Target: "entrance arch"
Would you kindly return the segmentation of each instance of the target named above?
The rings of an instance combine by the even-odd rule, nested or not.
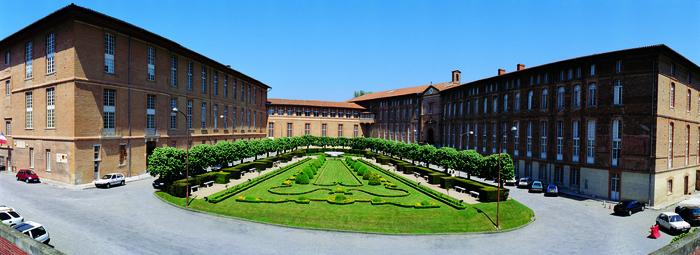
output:
[[[432,145],[433,143],[434,145],[434,132],[432,128],[430,128],[429,130],[428,128],[427,135],[427,143]]]

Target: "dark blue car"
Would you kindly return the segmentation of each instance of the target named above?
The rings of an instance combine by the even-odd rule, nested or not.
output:
[[[627,201],[622,201],[618,203],[618,204],[614,206],[614,212],[617,214],[622,215],[626,215],[631,216],[634,212],[643,211],[644,211],[645,207],[644,204],[638,201],[634,200],[625,200]]]
[[[551,184],[545,189],[544,194],[546,196],[558,196],[558,187],[556,185],[552,184]]]

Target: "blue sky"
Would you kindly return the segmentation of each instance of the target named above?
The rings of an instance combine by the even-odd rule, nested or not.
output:
[[[452,70],[461,70],[463,82],[494,76],[500,67],[511,73],[519,62],[529,67],[586,55],[656,44],[665,44],[695,63],[700,65],[700,1],[404,1],[261,1],[93,1],[71,0],[76,4],[125,21],[160,35],[244,73],[272,87],[268,97],[277,98],[339,101],[350,99],[356,90],[380,91],[449,81]],[[30,9],[24,1],[0,0],[0,38],[4,38],[37,20],[67,5],[70,1],[32,1]]]

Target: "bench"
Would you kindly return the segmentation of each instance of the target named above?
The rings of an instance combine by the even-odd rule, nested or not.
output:
[[[278,167],[280,163],[280,161],[278,160],[273,162],[273,167]]]
[[[427,175],[423,176],[423,178],[424,178],[426,182],[430,179],[429,178]]]
[[[208,182],[204,182],[203,185],[205,185],[207,187],[212,187],[214,183],[214,181],[206,181]]]
[[[193,192],[199,191],[199,189],[200,186],[199,185],[195,185],[190,187],[192,193]]]
[[[470,195],[476,197],[474,198],[478,198],[479,197],[479,193],[475,191],[469,191]]]
[[[465,188],[458,186],[454,186],[455,190],[460,193],[463,193],[465,190]]]

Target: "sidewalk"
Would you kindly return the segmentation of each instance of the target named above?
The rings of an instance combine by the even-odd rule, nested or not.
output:
[[[73,185],[43,178],[40,178],[41,183],[44,184],[64,189],[71,190],[81,190],[95,188],[94,181],[90,183],[85,184]],[[142,180],[148,180],[154,178],[148,173],[142,173],[144,174],[137,175],[130,177],[126,177],[125,180],[126,183]],[[8,171],[1,171],[0,173],[14,176],[16,173]]]

